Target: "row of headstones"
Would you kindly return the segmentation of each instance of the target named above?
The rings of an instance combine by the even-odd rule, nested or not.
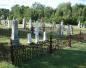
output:
[[[12,20],[9,20],[8,17],[5,21],[3,18],[0,22],[0,24],[7,26],[9,28],[10,28],[12,24]],[[22,28],[26,29],[24,28],[26,28],[26,24],[27,22],[25,16],[22,21]],[[31,18],[29,21],[29,28],[31,28],[32,24]]]
[[[81,28],[86,28],[86,24],[82,24],[79,20],[78,25],[78,27]]]
[[[12,21],[12,31],[11,35],[12,45],[16,45],[14,46],[19,45],[19,41],[18,30],[18,23],[17,19],[16,19]],[[35,32],[35,43],[38,43],[39,41],[39,27],[35,27],[34,34]],[[27,34],[28,42],[27,41],[28,44],[32,43],[32,40],[31,33],[29,33]],[[43,41],[46,41],[47,37],[46,39],[46,32],[43,32]]]
[[[73,33],[73,26],[68,24],[67,27],[66,29],[65,26],[63,21],[62,20],[61,23],[57,26],[59,26],[58,29],[58,35],[63,36],[64,34],[64,32],[65,28],[67,32],[67,35],[72,35]]]

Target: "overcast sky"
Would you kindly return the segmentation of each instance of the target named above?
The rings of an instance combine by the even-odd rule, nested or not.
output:
[[[31,6],[33,3],[38,2],[45,5],[46,6],[51,6],[49,7],[55,8],[61,3],[66,2],[64,3],[69,2],[73,5],[77,3],[78,4],[85,4],[86,6],[86,0],[0,0],[0,8],[5,8],[10,9],[13,5],[18,4],[20,5]]]

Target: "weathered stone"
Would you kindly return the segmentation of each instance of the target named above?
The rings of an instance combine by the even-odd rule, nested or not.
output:
[[[17,20],[13,20],[12,25],[12,31],[11,38],[13,47],[14,45],[17,46],[19,45],[19,41],[18,30],[18,21]]]

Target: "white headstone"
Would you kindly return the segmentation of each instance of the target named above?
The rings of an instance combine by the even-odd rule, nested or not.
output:
[[[47,37],[46,39],[46,32],[43,32],[43,41],[46,41]]]
[[[29,29],[31,29],[32,25],[32,21],[30,17],[29,24]]]
[[[78,25],[79,29],[80,28],[81,24],[79,20]]]
[[[25,30],[26,26],[26,20],[24,16],[22,23],[23,23],[23,27]]]
[[[31,33],[29,33],[27,34],[28,42],[27,41],[28,44],[32,43],[32,40]]]
[[[62,36],[63,36],[64,28],[63,21],[61,21],[61,23],[59,25],[59,35]]]
[[[67,35],[72,35],[73,33],[73,29],[72,25],[68,25],[67,30]]]

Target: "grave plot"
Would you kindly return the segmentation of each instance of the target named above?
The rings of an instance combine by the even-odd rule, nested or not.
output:
[[[63,23],[59,24],[62,26],[57,27],[59,28],[53,26],[49,27],[39,27],[36,25],[35,27],[33,26],[34,29],[32,33],[32,28],[26,29],[25,27],[25,30],[22,26],[21,30],[19,27],[18,29],[18,23],[17,19],[14,19],[12,23],[11,22],[12,28],[10,29],[5,29],[1,27],[0,28],[0,38],[1,38],[5,37],[4,38],[8,40],[3,42],[3,44],[1,40],[0,43],[0,54],[1,60],[5,60],[15,65],[20,65],[25,63],[26,62],[30,61],[34,59],[38,58],[42,59],[39,57],[47,57],[49,55],[56,53],[59,55],[59,53],[64,54],[63,52],[60,52],[64,49],[68,47],[69,47],[69,49],[75,46],[73,46],[73,45],[79,42],[81,42],[85,41],[86,37],[85,30],[77,30],[77,29],[72,27],[71,25],[67,25],[67,27],[66,29],[64,25],[63,27]],[[25,45],[21,43],[26,43]],[[0,26],[2,26],[1,24]],[[21,39],[22,37],[22,41]]]

